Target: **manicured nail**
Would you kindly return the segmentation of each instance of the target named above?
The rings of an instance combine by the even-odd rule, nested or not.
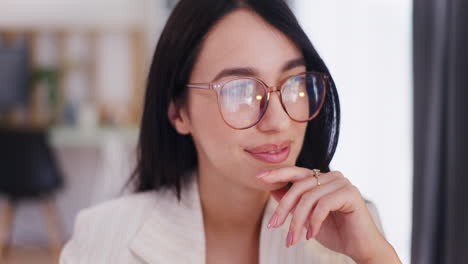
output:
[[[306,236],[306,240],[309,240],[312,236],[312,230],[311,226],[308,226]]]
[[[276,226],[278,217],[276,213],[274,213],[269,222],[267,228],[275,227]]]
[[[264,172],[256,176],[257,178],[261,178],[267,176],[270,172],[271,171],[268,171]]]
[[[292,244],[293,240],[293,230],[290,230],[288,233],[287,238],[286,247],[288,247]]]

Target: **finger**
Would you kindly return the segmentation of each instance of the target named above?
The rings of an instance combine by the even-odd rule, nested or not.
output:
[[[322,187],[322,184],[319,188],[315,188],[303,194],[300,199],[296,206],[296,208],[292,218],[289,230],[293,233],[293,238],[290,245],[294,245],[298,241],[301,236],[303,228],[308,226],[308,218],[311,214],[315,205],[320,198],[328,194],[335,192],[340,189],[349,184],[348,180],[344,178],[339,178],[327,184]]]
[[[277,201],[279,202],[288,191],[291,187],[287,187],[290,183],[292,187],[294,185],[292,182],[288,182],[288,184],[276,190],[271,191],[271,193],[276,200]],[[342,173],[338,171],[332,171],[328,173],[319,174],[322,176],[326,176],[325,182],[327,182],[327,179],[331,181],[334,177],[344,177]],[[323,183],[322,179],[321,178],[320,182]],[[317,183],[319,182],[316,179]]]
[[[360,195],[359,191],[355,186],[351,184],[347,184],[347,185],[332,193],[330,193],[322,197],[318,200],[316,205],[309,218],[309,223],[312,229],[312,236],[310,237],[315,237],[319,232],[323,222],[327,217],[330,212],[334,211],[338,211],[344,213],[351,213],[354,211],[353,206],[353,199],[359,195]]]
[[[279,202],[288,191],[289,189],[286,184],[285,186],[279,189],[271,191],[271,193],[275,200]]]
[[[275,200],[279,202],[288,191],[290,189],[286,186],[283,186],[285,187],[275,190],[271,191],[271,193]],[[295,209],[295,205],[291,210],[290,213],[293,213]]]
[[[276,198],[280,195],[276,194],[274,194],[275,191],[273,191],[272,194],[277,201],[279,202],[281,199],[282,198]],[[293,206],[291,210],[290,211],[291,214],[293,214],[295,210],[296,206]],[[285,195],[283,194],[282,194],[281,197]],[[286,193],[285,191],[284,193]]]
[[[291,188],[285,193],[279,202],[277,209],[275,210],[276,216],[276,222],[277,224],[272,227],[275,227],[283,224],[292,209],[297,203],[303,194],[312,189],[317,187],[317,179],[314,177],[308,177],[308,178],[295,182]],[[339,179],[337,175],[326,175],[331,177],[327,181],[327,183],[320,185],[326,188],[316,188],[321,189],[321,193],[322,192],[329,189],[329,187],[325,187],[332,182],[337,179]]]
[[[257,178],[267,183],[285,182],[293,182],[309,177],[313,175],[313,171],[309,169],[295,166],[286,167],[265,172],[261,174],[257,175]],[[328,173],[320,173],[321,184],[322,182],[322,175],[325,183]]]

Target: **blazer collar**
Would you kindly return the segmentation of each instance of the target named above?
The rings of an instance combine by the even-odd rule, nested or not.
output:
[[[154,211],[143,224],[131,242],[130,247],[131,251],[147,263],[197,263],[202,264],[206,263],[205,252],[205,236],[202,211],[198,188],[198,182],[196,174],[192,182],[185,187],[181,194],[180,204],[173,192],[169,190],[162,190],[154,194],[158,196]],[[278,203],[271,195],[266,206],[262,220],[259,255],[260,263],[269,263],[268,246],[272,246],[271,243],[273,237],[286,237],[287,229],[286,225],[273,229],[265,228]]]

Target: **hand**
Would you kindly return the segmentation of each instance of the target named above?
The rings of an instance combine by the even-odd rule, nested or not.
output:
[[[338,171],[334,171],[326,173],[320,173],[319,177],[321,185],[317,187],[317,179],[313,176],[313,170],[293,166],[278,169],[263,173],[257,176],[266,183],[293,182],[293,186],[289,190],[285,187],[271,192],[273,197],[280,203],[271,218],[268,225],[269,228],[277,227],[283,224],[289,214],[293,214],[286,242],[286,247],[293,245],[298,241],[302,233],[303,228],[307,228],[306,240],[314,237],[322,244],[332,250],[349,256],[358,263],[371,262],[381,256],[393,254],[382,254],[393,249],[380,232],[375,224],[364,200],[356,187]]]

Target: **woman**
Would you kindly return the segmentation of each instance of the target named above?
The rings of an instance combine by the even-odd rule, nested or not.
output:
[[[175,8],[159,40],[150,70],[139,142],[139,161],[132,179],[138,193],[108,202],[80,213],[76,222],[74,234],[62,253],[61,263],[400,263],[396,252],[385,239],[375,207],[361,196],[359,191],[339,171],[330,171],[329,164],[337,145],[340,113],[337,91],[327,68],[300,27],[285,3],[280,0],[182,0]]]

